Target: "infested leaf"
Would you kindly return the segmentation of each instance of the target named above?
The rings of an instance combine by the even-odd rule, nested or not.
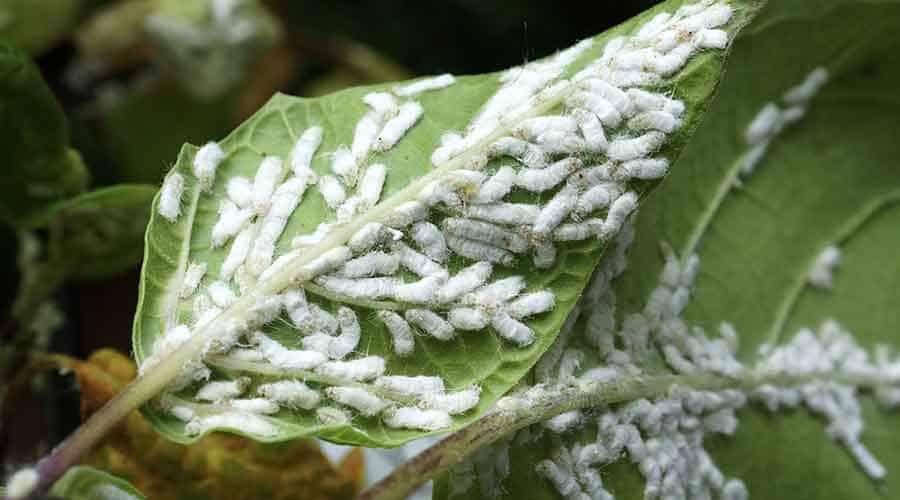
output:
[[[702,117],[720,77],[726,42],[753,14],[756,2],[736,2],[726,17],[709,23],[720,48],[700,43],[673,59],[657,61],[654,72],[613,67],[609,58],[620,42],[633,51],[644,42],[631,37],[652,12],[549,58],[499,74],[454,78],[447,75],[411,84],[389,84],[352,89],[313,100],[278,95],[219,144],[185,147],[154,204],[134,332],[135,351],[146,380],[170,386],[164,395],[143,409],[160,432],[185,443],[220,427],[268,442],[313,434],[337,442],[392,447],[424,434],[455,429],[483,414],[524,375],[550,345],[620,223],[675,158]],[[489,270],[488,285],[462,299],[447,296],[446,280],[472,264]],[[300,380],[318,394],[315,404],[271,406],[274,382]],[[269,204],[279,203],[265,174],[282,187],[303,185],[296,210],[289,202],[284,228],[275,223]],[[597,76],[619,85],[621,111],[606,109],[585,91]],[[377,251],[355,243],[369,222],[396,226],[398,240],[383,242]],[[551,118],[563,128],[538,138],[533,118],[572,113],[578,108],[588,133],[571,131],[572,116]],[[500,171],[514,176],[517,188],[499,192],[491,206],[486,178]],[[571,206],[576,197],[602,180],[608,201]],[[386,378],[394,376],[429,377],[432,389],[419,396],[401,393],[414,382]],[[323,134],[310,165],[294,150],[317,134]],[[371,200],[367,175],[385,165],[386,178]],[[666,123],[630,118],[657,106]],[[384,322],[411,327],[413,337],[392,336]],[[344,264],[348,253],[369,259],[355,268]],[[356,273],[381,275],[380,283],[356,281]],[[336,258],[333,270],[313,270],[324,258]],[[512,136],[529,137],[528,155],[507,150],[527,144]],[[410,229],[402,215],[430,222]],[[371,373],[348,373],[342,359]],[[376,121],[371,144],[363,140],[372,120]],[[251,242],[249,254],[238,252],[238,241]],[[652,161],[625,164],[652,154]],[[451,242],[449,248],[435,244],[435,238]],[[359,323],[359,339],[349,334]]]

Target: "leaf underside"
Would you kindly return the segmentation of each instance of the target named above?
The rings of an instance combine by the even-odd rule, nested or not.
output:
[[[278,95],[219,144],[227,155],[218,168],[211,192],[201,193],[191,168],[199,148],[185,145],[172,172],[183,175],[185,184],[179,216],[173,223],[158,214],[160,199],[156,199],[146,237],[146,251],[134,328],[134,348],[139,363],[146,360],[165,331],[178,323],[192,323],[191,298],[178,300],[173,312],[171,297],[178,292],[184,271],[191,262],[204,262],[209,266],[200,290],[216,279],[229,248],[212,248],[209,234],[219,217],[220,203],[227,198],[225,181],[238,174],[253,180],[257,168],[265,156],[275,155],[287,160],[298,138],[313,125],[324,128],[323,140],[311,168],[320,176],[329,174],[333,151],[352,142],[355,123],[369,111],[361,98],[375,91],[392,91],[393,84],[351,89],[314,100]],[[490,327],[477,332],[461,332],[453,339],[445,342],[424,334],[415,337],[415,351],[407,358],[394,354],[390,335],[366,301],[342,300],[355,312],[364,333],[353,355],[379,356],[386,360],[386,374],[441,377],[448,390],[462,390],[475,384],[482,389],[477,407],[456,417],[442,432],[456,429],[485,413],[500,396],[516,385],[551,344],[603,253],[604,243],[593,238],[580,242],[559,244],[557,257],[550,268],[538,269],[528,254],[520,255],[513,266],[495,265],[491,280],[517,275],[527,279],[527,291],[550,290],[555,296],[554,310],[523,320],[536,334],[534,342],[522,347],[501,338]],[[368,157],[368,163],[384,163],[388,170],[380,204],[398,204],[407,187],[434,170],[430,156],[447,131],[463,131],[501,85],[499,74],[461,77],[450,87],[410,96],[424,107],[424,115],[393,149]],[[722,50],[709,50],[696,53],[679,72],[652,89],[684,101],[683,124],[654,155],[674,161],[699,122],[718,83],[725,56]],[[264,419],[278,430],[272,435],[251,437],[272,442],[311,434],[338,442],[384,447],[395,446],[429,432],[390,428],[379,419],[357,415],[345,425],[323,424],[313,411],[284,409]],[[334,214],[318,190],[310,187],[289,219],[276,247],[276,256],[290,251],[292,237],[313,233],[321,222],[334,222]],[[651,11],[600,36],[563,71],[561,77],[571,77],[600,56],[608,39],[631,32],[655,12]],[[175,441],[192,442],[199,436],[186,433],[184,424],[151,403],[143,410],[159,431]],[[302,339],[285,313],[262,327],[262,332],[286,346],[299,350]],[[557,191],[551,190],[538,194],[516,189],[504,201],[532,204],[548,202]],[[753,2],[732,2],[738,9],[725,29],[733,35],[751,13]],[[317,289],[304,285],[309,300],[334,313],[342,301],[325,299]],[[446,264],[451,275],[474,261],[453,254]],[[636,180],[628,185],[641,196],[657,182]],[[483,170],[489,174],[511,160],[506,158],[492,159]],[[585,165],[601,163],[603,155],[585,155]],[[476,145],[463,156],[483,154],[486,145]],[[213,368],[213,379],[236,375]],[[542,114],[559,114],[565,110],[560,104]],[[189,399],[197,385],[177,394]],[[255,375],[251,387],[270,379]],[[672,9],[683,2],[668,2],[660,8]],[[444,216],[431,214],[430,220],[438,225]],[[351,227],[365,212],[346,223]]]
[[[898,2],[837,0],[818,3],[814,9],[800,1],[771,2],[737,39],[719,93],[704,122],[662,186],[641,207],[625,273],[614,283],[618,322],[628,314],[641,311],[657,283],[663,265],[658,244],[665,241],[683,258],[695,252],[700,257],[700,272],[683,318],[713,334],[721,321],[732,323],[740,335],[739,359],[752,364],[760,346],[788,340],[802,328],[816,329],[827,319],[836,319],[869,351],[881,344],[900,349],[894,330],[898,320],[896,275],[897,226],[900,215],[900,175],[895,167],[900,149],[895,136],[900,127],[896,87],[900,72],[896,33],[900,11]],[[756,403],[739,410],[736,435],[706,438],[706,448],[725,476],[743,480],[751,498],[797,498],[819,500],[854,498],[894,498],[900,489],[900,439],[897,415],[876,405],[868,393],[860,395],[865,423],[862,442],[888,472],[881,482],[867,476],[846,449],[826,435],[824,420],[803,409],[773,413]],[[804,116],[777,135],[751,174],[740,174],[740,159],[748,150],[744,136],[748,125],[767,102],[773,102],[817,67],[827,67],[830,81],[811,101]],[[500,483],[500,498],[560,499],[555,487],[535,471],[536,464],[551,457],[554,447],[595,442],[597,434],[593,418],[587,424],[561,437],[546,433],[539,441],[510,447],[510,474]],[[600,469],[604,487],[618,499],[643,499],[645,481],[635,466],[624,459]],[[831,290],[810,285],[808,275],[815,260],[829,244],[842,250]],[[435,498],[452,498],[452,476],[439,480]],[[476,482],[465,491],[465,498],[488,498]]]

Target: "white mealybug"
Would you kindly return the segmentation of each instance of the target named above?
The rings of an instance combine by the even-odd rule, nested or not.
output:
[[[365,381],[374,379],[382,375],[385,370],[385,359],[375,356],[369,356],[348,361],[332,361],[324,363],[316,368],[316,372],[324,376],[338,379],[360,381]]]
[[[633,113],[632,104],[625,91],[601,79],[592,78],[580,82],[580,85],[588,91],[601,97],[615,107],[622,116],[631,116]]]
[[[512,267],[515,263],[515,256],[507,250],[477,241],[452,235],[446,235],[446,240],[449,248],[455,253],[463,257],[478,261],[484,261],[501,264]]]
[[[356,314],[353,310],[346,307],[339,307],[337,311],[337,318],[340,328],[340,335],[336,337],[327,336],[331,341],[328,347],[328,355],[333,358],[342,359],[356,348],[359,342],[361,335],[361,328]]]
[[[302,267],[302,271],[309,277],[314,277],[334,271],[346,262],[351,256],[350,249],[344,246],[340,246],[331,249],[325,252],[315,259]]]
[[[321,397],[318,393],[299,380],[282,380],[279,381],[260,385],[257,389],[258,394],[280,405],[295,408],[312,409],[319,405]]]
[[[315,175],[311,168],[312,160],[321,143],[323,135],[323,128],[316,125],[305,130],[298,139],[293,148],[290,157],[291,167],[295,175],[302,178],[306,178],[307,183],[312,183],[316,182]]]
[[[202,434],[213,429],[225,428],[234,430],[254,436],[267,437],[271,437],[278,434],[278,428],[263,417],[255,414],[242,412],[233,412],[229,413],[214,414],[195,419],[185,425],[185,432],[190,435]]]
[[[423,396],[434,393],[440,393],[444,392],[444,383],[443,379],[439,377],[423,376],[381,376],[375,382],[375,387],[404,396]]]
[[[578,223],[561,224],[553,231],[553,241],[581,241],[591,237],[599,236],[603,225],[603,219],[591,218]]]
[[[240,176],[233,176],[227,181],[226,190],[229,199],[240,208],[247,208],[251,206],[252,202],[252,183],[248,178]]]
[[[572,184],[566,184],[563,188],[559,190],[547,204],[542,207],[541,211],[535,220],[533,230],[536,235],[543,236],[549,235],[553,229],[557,227],[574,209],[578,200],[579,189]]]
[[[746,500],[749,498],[749,494],[743,482],[738,479],[731,479],[726,482],[722,488],[721,497],[722,500]]]
[[[479,186],[478,190],[470,197],[470,201],[475,204],[482,204],[495,202],[507,195],[514,185],[517,175],[515,170],[509,166],[502,166],[495,173]]]
[[[225,283],[221,281],[216,281],[209,284],[206,290],[215,305],[223,309],[232,305],[237,299],[237,297],[230,287]]]
[[[800,84],[790,89],[784,94],[783,99],[787,104],[803,104],[814,96],[828,80],[828,70],[823,67],[818,67],[809,73],[804,81]]]
[[[582,163],[580,159],[573,157],[569,157],[556,162],[544,169],[523,169],[519,170],[516,180],[516,185],[532,192],[542,192],[554,188],[571,174],[582,167]]]
[[[337,177],[330,175],[324,175],[319,177],[318,186],[319,190],[323,197],[328,207],[336,210],[346,199],[346,193],[342,183]]]
[[[418,327],[425,333],[439,340],[447,341],[452,339],[456,336],[456,332],[452,325],[435,313],[429,310],[423,309],[410,309],[405,312],[405,317],[408,322]]]
[[[576,122],[572,117],[559,115],[553,116],[544,116],[529,118],[523,121],[514,130],[514,134],[522,137],[527,140],[534,140],[538,137],[547,132],[553,131],[573,133],[577,131],[578,127]]]
[[[664,111],[657,110],[646,111],[639,114],[630,119],[627,123],[628,128],[636,131],[657,130],[666,133],[670,133],[678,129],[681,125],[681,120],[670,114]]]
[[[207,270],[207,262],[191,262],[186,272],[182,281],[182,287],[180,293],[180,298],[187,298],[193,295]]]
[[[418,281],[405,283],[397,286],[394,292],[394,298],[399,301],[408,303],[421,304],[427,303],[432,301],[436,292],[446,281],[446,275],[433,275],[425,277]]]
[[[442,203],[450,207],[458,208],[462,206],[464,200],[453,186],[446,182],[446,179],[437,179],[425,186],[417,195],[417,199],[426,206],[434,206]]]
[[[338,319],[315,303],[306,303],[305,306],[298,307],[294,306],[287,310],[292,321],[297,328],[305,332],[312,333],[324,333],[332,336],[337,333],[339,326]]]
[[[608,140],[602,125],[596,115],[592,112],[582,109],[577,109],[572,112],[574,116],[585,142],[586,149],[591,152],[600,152],[605,151],[608,146]]]
[[[580,196],[575,207],[575,212],[581,217],[591,213],[601,208],[607,207],[614,200],[622,194],[620,184],[613,182],[602,182],[589,189]],[[586,237],[574,238],[578,240],[585,239]],[[565,241],[564,239],[557,241]]]
[[[435,90],[447,87],[455,83],[455,77],[448,73],[429,78],[425,78],[406,85],[398,86],[394,87],[394,93],[400,96],[409,96],[428,91]]]
[[[704,29],[697,33],[697,43],[700,48],[709,49],[724,49],[728,43],[728,34],[726,31],[717,29]]]
[[[169,413],[177,418],[183,422],[189,422],[196,417],[196,412],[192,408],[182,405],[177,405],[167,409]]]
[[[467,294],[462,300],[464,304],[482,307],[494,307],[501,303],[516,297],[528,285],[522,276],[512,276],[501,279],[481,287]]]
[[[516,320],[503,311],[499,311],[494,314],[491,319],[491,324],[500,336],[515,343],[521,347],[527,346],[534,342],[535,336],[533,330],[524,324]]]
[[[823,249],[821,253],[816,258],[809,272],[808,279],[813,286],[823,289],[829,289],[833,287],[833,270],[840,264],[841,258],[841,250],[832,244]]]
[[[366,416],[372,416],[376,415],[389,406],[391,403],[382,399],[363,388],[355,387],[330,387],[325,390],[327,396],[338,403],[355,409]]]
[[[199,149],[196,154],[193,161],[193,171],[194,175],[198,180],[202,190],[205,191],[209,190],[214,182],[216,171],[219,165],[225,159],[225,153],[217,143],[213,142],[209,142]]]
[[[656,179],[665,176],[668,171],[669,164],[667,160],[663,158],[642,158],[625,162],[620,166],[620,171],[625,178],[650,179]]]
[[[552,242],[545,240],[539,240],[534,242],[533,264],[540,269],[546,269],[552,267],[552,266],[556,260],[557,251],[556,247]]]
[[[279,406],[275,403],[267,399],[261,398],[250,398],[246,399],[235,399],[228,401],[228,406],[238,411],[259,414],[273,414],[278,412]]]
[[[446,412],[438,410],[423,410],[416,407],[400,407],[386,410],[384,414],[384,423],[390,427],[397,428],[417,429],[431,431],[439,430],[451,426],[452,422],[450,415]]]
[[[420,118],[424,111],[421,105],[416,102],[408,102],[401,105],[397,115],[387,121],[381,131],[376,140],[376,149],[380,151],[386,151],[392,148]]]
[[[410,232],[410,236],[426,256],[438,262],[444,262],[448,256],[448,249],[443,235],[438,227],[431,223],[426,221],[421,221],[412,225]]]
[[[280,237],[289,218],[296,208],[302,198],[306,185],[300,178],[292,177],[284,182],[275,190],[269,210],[262,221],[253,247],[248,259],[248,269],[255,274],[259,274],[270,265],[274,254],[275,244]]]
[[[385,224],[390,227],[395,228],[400,228],[408,226],[417,221],[425,219],[429,213],[428,207],[417,201],[408,201],[398,206],[386,217]]]
[[[496,203],[470,206],[465,209],[466,216],[502,224],[519,225],[533,224],[540,211],[540,207],[532,204],[520,203],[510,203],[500,202]]]
[[[655,37],[667,27],[672,16],[670,13],[665,12],[658,14],[645,23],[634,36],[635,40],[643,42],[647,42],[651,40]]]
[[[360,197],[364,200],[366,206],[371,207],[377,204],[381,196],[386,176],[386,167],[382,164],[374,164],[367,167],[363,175],[358,188]]]
[[[336,210],[336,218],[339,225],[350,221],[353,217],[369,208],[364,200],[358,196],[351,196],[344,201]]]
[[[398,108],[396,98],[388,92],[374,92],[365,95],[362,100],[366,104],[379,116],[379,122],[382,122],[397,114]]]
[[[574,173],[567,181],[568,184],[574,185],[582,189],[589,189],[597,185],[602,182],[610,181],[614,180],[613,169],[614,171],[614,165],[608,162],[603,164],[584,168]]]
[[[546,312],[554,308],[555,304],[555,295],[549,291],[539,291],[522,295],[509,303],[506,307],[506,311],[514,318],[519,319]]]
[[[219,218],[211,231],[211,243],[214,248],[224,245],[227,241],[240,232],[252,217],[253,213],[253,209],[240,209],[234,203],[229,200],[224,200],[220,203],[219,210]]]
[[[251,381],[248,377],[241,377],[234,380],[209,382],[200,388],[195,395],[195,399],[216,402],[236,398],[245,392]]]
[[[780,126],[780,109],[776,104],[769,102],[763,106],[747,127],[745,134],[745,139],[748,144],[753,145],[757,144],[774,134]]]
[[[326,360],[326,356],[320,352],[301,350],[291,350],[286,348],[281,344],[268,337],[261,332],[255,332],[250,335],[249,340],[257,345],[264,358],[277,367],[284,369],[290,369],[305,370],[312,369],[323,364]]]
[[[622,87],[648,87],[659,86],[662,82],[662,77],[655,73],[647,71],[633,70],[618,70],[614,71],[605,72],[603,77],[611,84]]]
[[[294,248],[305,246],[309,246],[317,244],[323,240],[330,232],[333,226],[333,224],[321,222],[312,233],[300,235],[292,239],[291,246]]]
[[[456,329],[467,331],[474,331],[483,329],[489,324],[489,316],[483,310],[467,307],[458,307],[450,310],[448,314],[448,321]]]
[[[425,255],[414,250],[407,245],[401,242],[395,242],[391,247],[393,252],[398,255],[402,266],[413,273],[421,277],[437,276],[446,277],[447,273],[446,269],[430,259]]]
[[[582,496],[589,498],[587,494],[583,492],[572,470],[568,467],[561,467],[551,460],[543,460],[535,466],[535,470],[542,476],[549,480],[560,494],[565,498],[577,498],[581,500]]]
[[[614,139],[610,144],[607,153],[610,159],[618,161],[625,161],[632,160],[648,156],[652,152],[659,148],[665,141],[666,135],[661,132],[656,131],[652,131],[636,137],[623,137]]]
[[[441,164],[458,155],[465,149],[468,143],[462,136],[454,132],[446,132],[440,138],[440,146],[433,151],[431,158],[432,164],[436,166]]]
[[[346,278],[353,278],[370,277],[376,275],[391,275],[395,273],[399,267],[400,261],[398,254],[374,251],[362,255],[348,261],[337,271],[337,275]]]
[[[451,415],[455,415],[464,413],[477,406],[480,398],[481,388],[477,386],[473,386],[468,388],[448,393],[436,392],[426,393],[420,405],[425,408],[444,411]]]
[[[355,162],[363,162],[370,152],[377,136],[382,123],[379,119],[379,114],[373,111],[366,114],[358,121],[354,131],[354,135],[352,141],[350,151]]]
[[[259,213],[263,213],[267,211],[270,205],[272,196],[276,188],[282,177],[283,166],[281,158],[274,156],[266,156],[260,164],[254,179],[253,190],[253,205],[255,210]]]
[[[180,173],[173,171],[166,178],[160,191],[158,206],[158,213],[170,222],[174,223],[180,214],[180,206],[184,188],[184,178]]]
[[[350,187],[355,186],[357,180],[358,168],[357,162],[350,150],[344,146],[340,146],[333,154],[331,166],[331,170],[346,186]]]
[[[511,230],[486,222],[470,219],[450,217],[444,220],[442,224],[445,233],[458,237],[481,241],[490,245],[505,249],[515,253],[525,252],[530,246],[528,240]]]
[[[414,341],[412,329],[405,319],[396,313],[384,310],[376,312],[376,317],[385,325],[392,337],[392,343],[395,353],[399,356],[403,357],[411,354],[414,348]]]
[[[316,417],[321,424],[325,426],[343,426],[349,424],[350,420],[350,416],[344,411],[333,407],[328,406],[324,407],[320,407],[316,409]]]
[[[621,124],[622,119],[622,115],[615,106],[601,96],[597,94],[582,91],[577,93],[569,99],[568,105],[574,108],[582,108],[593,113],[604,126],[616,128]]]
[[[490,157],[495,157],[505,155],[516,159],[523,163],[526,167],[533,168],[542,168],[546,166],[547,162],[547,154],[538,146],[518,138],[510,137],[505,137],[498,140],[489,146],[488,153]]]
[[[374,222],[370,222],[352,236],[348,242],[348,245],[355,254],[363,253],[369,250],[373,246],[379,243],[387,243],[397,241],[403,238],[403,233],[394,229],[389,228],[379,223]]]
[[[446,303],[454,301],[465,294],[483,285],[488,279],[492,272],[492,265],[488,262],[478,262],[460,270],[448,280],[446,284],[436,292],[436,300],[441,303]]]
[[[676,118],[681,117],[686,109],[683,102],[665,96],[661,94],[646,91],[639,89],[629,89],[626,93],[635,108],[640,111],[661,111],[669,114]]]

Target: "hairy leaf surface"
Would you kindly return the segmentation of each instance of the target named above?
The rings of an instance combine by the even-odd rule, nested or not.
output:
[[[771,2],[737,40],[721,88],[707,118],[661,187],[641,208],[626,270],[613,284],[619,326],[628,314],[643,311],[663,269],[659,243],[668,243],[682,260],[697,253],[701,268],[683,318],[715,338],[721,321],[733,324],[740,337],[739,360],[750,364],[764,355],[757,350],[765,344],[784,344],[803,328],[818,330],[827,319],[837,320],[871,355],[880,344],[897,351],[896,267],[898,200],[898,103],[895,90],[900,74],[896,37],[900,8],[897,2],[836,1],[820,2],[813,11],[806,2]],[[875,480],[864,473],[858,460],[826,432],[827,421],[804,407],[772,413],[757,401],[737,412],[739,423],[735,436],[707,436],[706,448],[725,476],[743,480],[751,498],[797,498],[823,500],[849,498],[892,498],[900,486],[897,417],[864,391],[859,396],[865,424],[861,442],[888,471],[885,480]],[[490,478],[485,489],[477,481],[461,489],[458,475],[440,480],[437,498],[453,498],[454,486],[464,498],[561,498],[556,488],[534,469],[540,461],[553,458],[554,449],[595,442],[599,415],[588,414],[582,424],[562,435],[545,432],[538,441],[514,441],[508,452],[512,470],[504,480]],[[745,136],[749,125],[767,102],[788,108],[784,94],[818,68],[827,68],[828,82],[806,105],[804,115],[775,134],[761,160],[749,172],[741,169],[750,147]],[[604,488],[620,499],[644,498],[645,479],[627,457],[600,469]],[[840,262],[832,271],[832,288],[811,283],[811,269],[827,246],[840,248]],[[650,372],[666,366],[659,358],[648,362]],[[589,361],[580,370],[596,367],[596,361]]]
[[[412,353],[400,353],[376,311],[429,310],[443,316],[463,302],[438,303],[426,291],[401,300],[395,297],[358,297],[336,290],[303,266],[345,244],[369,223],[395,224],[402,232],[402,243],[424,252],[397,218],[405,203],[429,199],[426,220],[445,230],[448,218],[471,214],[481,206],[473,199],[482,182],[459,181],[459,170],[479,170],[491,176],[503,165],[520,171],[539,171],[500,153],[486,158],[492,144],[522,127],[526,119],[571,112],[572,96],[591,71],[620,71],[593,65],[613,38],[627,35],[626,44],[637,44],[631,36],[655,10],[593,39],[532,65],[498,74],[457,78],[452,85],[407,96],[395,84],[358,88],[312,100],[279,95],[220,143],[225,155],[207,192],[193,171],[200,149],[186,145],[156,202],[147,234],[147,247],[134,332],[135,353],[147,376],[171,381],[184,363],[204,352],[212,374],[194,364],[185,376],[226,382],[247,375],[252,380],[237,391],[244,398],[258,397],[260,385],[286,379],[302,380],[323,395],[315,410],[282,408],[273,414],[251,415],[233,409],[235,394],[205,403],[194,400],[205,381],[177,384],[161,400],[144,408],[160,432],[177,441],[190,441],[213,428],[224,428],[266,441],[314,434],[335,441],[375,446],[395,446],[425,433],[452,430],[476,418],[517,383],[549,346],[592,273],[608,240],[619,230],[614,217],[604,207],[565,219],[567,224],[595,216],[602,225],[601,237],[558,243],[528,222],[497,222],[503,229],[525,237],[526,245],[494,263],[488,284],[519,275],[528,293],[544,291],[553,295],[554,308],[522,316],[516,341],[497,321],[511,303],[488,305],[473,298],[473,306],[489,313],[491,326],[456,332],[452,339],[441,339],[439,328],[417,327]],[[262,319],[263,301],[303,288],[308,302],[334,315],[347,314],[357,319],[363,333],[346,360],[378,357],[385,361],[384,375],[440,377],[449,396],[475,390],[478,405],[458,412],[451,420],[425,423],[385,424],[397,407],[436,406],[430,402],[379,387],[374,375],[355,382],[316,369],[288,369],[264,355],[264,360],[239,359],[234,347],[258,349],[258,330],[284,348],[309,351],[312,340],[328,341],[319,330],[300,331],[289,313]],[[231,198],[225,184],[238,175],[253,181],[262,163],[277,155],[289,171],[294,145],[313,127],[322,127],[323,138],[311,165],[321,182],[308,187],[277,239],[274,253],[261,260],[279,267],[248,276],[249,267],[223,277],[223,264],[234,245],[228,237],[222,246],[210,236]],[[347,215],[330,208],[320,188],[322,178],[330,175],[341,146],[351,146],[360,120],[373,113],[362,99],[373,93],[393,91],[401,107],[417,101],[425,112],[393,147],[366,153],[356,162],[362,171],[382,162],[388,173],[378,202]],[[683,116],[662,144],[642,154],[674,161],[704,113],[719,80],[725,54],[722,49],[696,49],[681,66],[670,68],[663,79],[620,85],[640,88],[683,101]],[[515,218],[536,208],[543,210],[569,185],[564,180],[541,190],[517,187],[499,200],[520,204],[502,215]],[[370,390],[389,405],[380,415],[369,416],[341,405],[333,387]],[[618,162],[607,164],[610,182],[639,199],[662,173],[647,173],[642,180],[624,172]],[[456,277],[462,268],[484,260],[450,245],[449,259],[434,258],[445,270],[426,274],[422,281],[444,274]],[[587,151],[582,142],[567,153],[551,154],[548,161],[573,161],[584,168],[607,160],[606,147]],[[732,2],[735,11],[721,28],[723,44],[754,14],[756,2]],[[198,319],[209,311],[196,301],[222,287],[219,280],[238,297],[198,325]],[[646,135],[624,121],[606,127],[609,141]],[[206,272],[196,291],[180,293],[191,264],[205,264]],[[292,250],[292,238],[315,234],[321,223],[334,224],[322,240]],[[165,346],[181,324],[191,333],[179,351]],[[410,283],[421,282],[411,268],[381,274]],[[540,71],[553,75],[532,90],[521,88]],[[180,204],[173,205],[165,189],[183,182]],[[541,260],[534,247],[548,243],[557,255]],[[224,415],[235,418],[226,425],[206,425]],[[464,145],[454,154],[441,156],[456,140]],[[341,183],[351,198],[356,177]],[[266,212],[259,212],[242,230],[260,223]],[[424,192],[457,198],[436,202]],[[668,2],[658,9],[673,9],[684,2]],[[182,421],[166,414],[177,407]],[[381,248],[396,253],[393,242]],[[466,137],[446,137],[453,130]],[[507,238],[495,245],[512,245]],[[240,350],[240,356],[258,355]]]

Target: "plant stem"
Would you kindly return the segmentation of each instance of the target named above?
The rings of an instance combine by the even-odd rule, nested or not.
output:
[[[568,411],[647,398],[652,399],[664,396],[681,388],[695,390],[751,389],[767,384],[785,387],[817,382],[832,382],[866,388],[877,386],[879,381],[844,376],[840,374],[793,376],[762,376],[749,373],[746,377],[730,378],[713,375],[680,376],[676,375],[641,376],[604,382],[592,381],[546,390],[532,397],[508,397],[498,403],[499,409],[475,421],[423,451],[362,493],[356,500],[401,500],[407,497],[424,483],[446,472],[475,451],[527,426],[542,422]]]

